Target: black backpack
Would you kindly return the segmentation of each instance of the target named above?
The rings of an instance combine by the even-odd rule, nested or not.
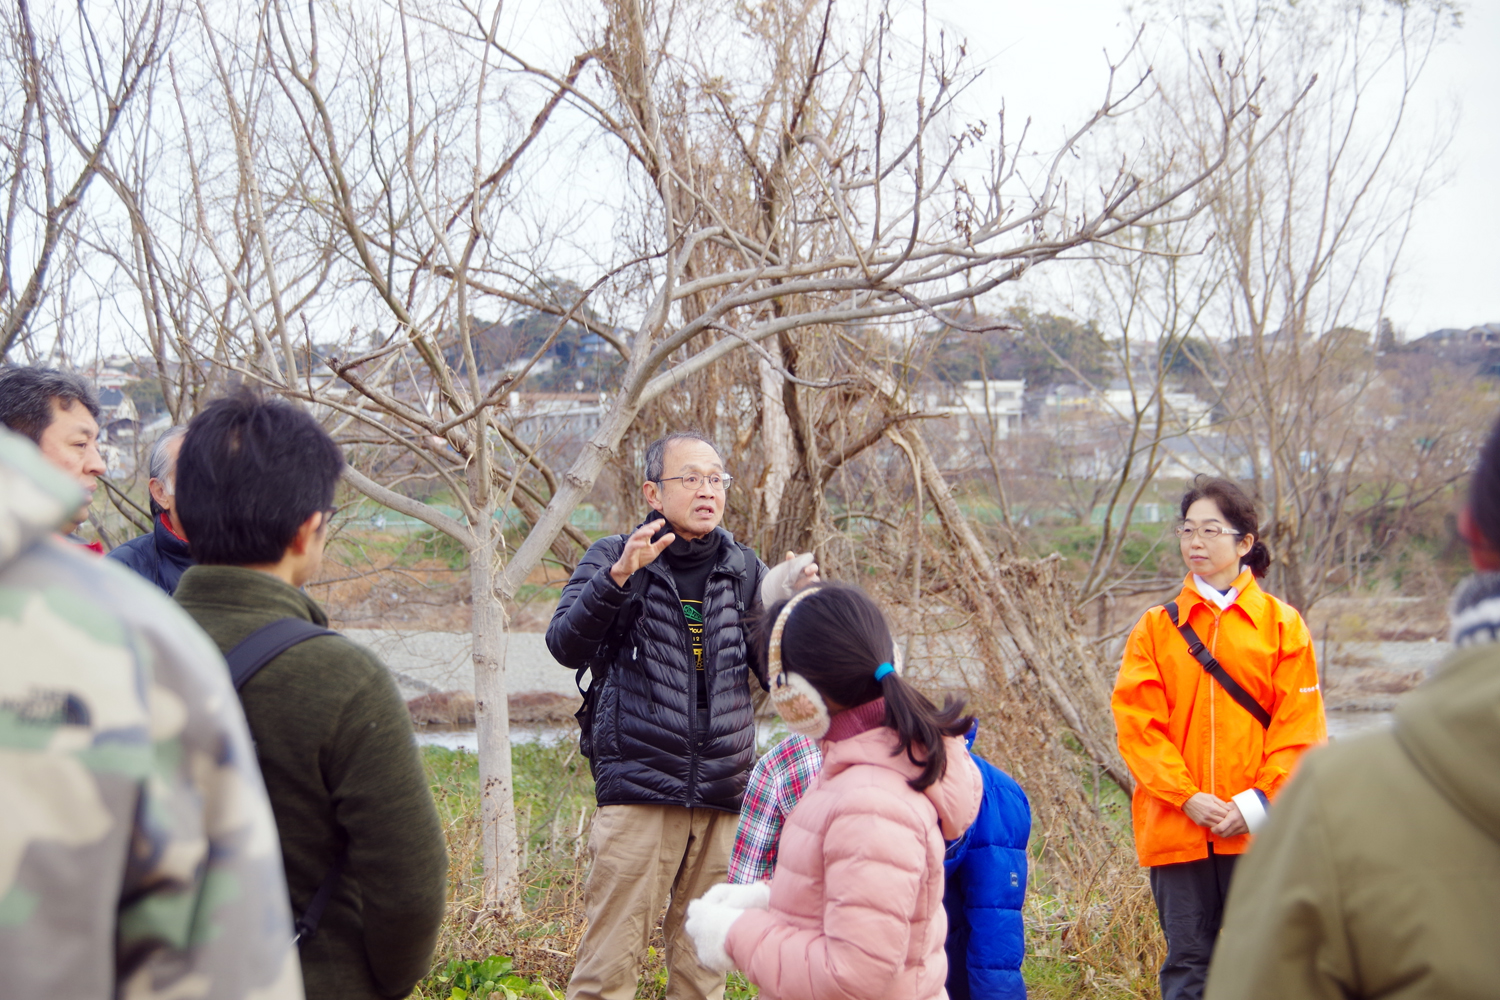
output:
[[[303,641],[325,635],[340,634],[301,618],[283,618],[258,628],[230,650],[225,658],[237,692],[263,667],[282,653]],[[347,845],[341,850],[306,909],[294,922],[294,942],[299,944],[315,936],[323,913],[340,878],[347,859]]]

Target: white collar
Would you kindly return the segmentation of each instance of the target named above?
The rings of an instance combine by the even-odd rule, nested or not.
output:
[[[1202,597],[1218,606],[1222,611],[1233,605],[1239,595],[1239,588],[1231,587],[1225,594],[1220,592],[1199,575],[1195,573],[1193,577],[1196,588]]]

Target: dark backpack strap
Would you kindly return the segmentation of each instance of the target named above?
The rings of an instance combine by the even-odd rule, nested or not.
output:
[[[306,640],[323,635],[337,635],[338,633],[301,618],[283,618],[258,628],[230,650],[226,657],[234,687],[237,691],[263,667],[286,650]]]
[[[1268,729],[1271,722],[1271,714],[1246,691],[1224,668],[1202,642],[1190,624],[1179,622],[1179,609],[1175,601],[1163,605],[1172,623],[1187,642],[1190,653],[1230,696],[1237,703],[1253,716],[1262,727]]]
[[[303,619],[289,617],[272,622],[254,631],[229,651],[225,657],[235,689],[239,690],[263,667],[282,653],[303,641],[323,635],[337,635],[337,632]],[[315,936],[324,911],[342,874],[347,855],[346,849],[341,851],[304,912],[294,923],[294,943],[300,943]]]
[[[758,595],[755,591],[756,579],[755,569],[759,560],[755,553],[747,545],[739,544],[743,567],[743,572],[740,578],[737,594],[738,598],[737,610],[742,618],[753,609]]]
[[[575,684],[582,700],[575,716],[579,726],[580,753],[585,757],[592,759],[592,735],[594,711],[615,658],[629,637],[640,612],[641,603],[640,590],[645,571],[639,570],[628,577],[624,588],[627,592],[626,603],[621,606],[593,657],[575,672]],[[589,686],[585,689],[583,681],[586,676],[591,678]]]
[[[342,849],[304,912],[294,923],[295,936],[293,942],[299,944],[312,938],[316,935],[321,918],[341,876],[347,860],[347,847]]]

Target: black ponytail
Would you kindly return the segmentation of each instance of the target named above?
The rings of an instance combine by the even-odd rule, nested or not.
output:
[[[1241,562],[1245,567],[1250,569],[1256,578],[1263,578],[1267,573],[1271,562],[1271,558],[1268,548],[1257,537],[1248,553],[1242,558]]]
[[[897,754],[904,752],[913,763],[924,766],[922,773],[907,783],[915,790],[922,791],[942,778],[946,771],[946,749],[942,738],[966,734],[974,722],[973,716],[964,713],[964,700],[947,696],[940,710],[928,698],[897,674],[892,673],[880,681],[885,701],[885,724],[899,735]],[[913,746],[922,746],[926,751],[925,761],[916,757]]]
[[[896,754],[904,753],[923,771],[907,783],[915,790],[923,790],[944,777],[947,762],[943,737],[966,734],[974,719],[964,713],[964,701],[949,697],[941,710],[893,671],[882,671],[883,678],[876,680],[876,669],[894,659],[894,647],[888,624],[876,603],[859,588],[845,584],[823,583],[819,591],[800,602],[785,625],[781,642],[782,669],[803,676],[823,697],[847,709],[885,698],[885,725],[897,732],[899,743]],[[758,624],[757,645],[763,663],[767,660],[770,633],[786,602],[781,602],[769,609]]]

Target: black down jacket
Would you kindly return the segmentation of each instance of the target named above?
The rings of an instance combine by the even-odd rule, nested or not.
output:
[[[767,567],[752,552],[720,527],[721,544],[718,559],[708,578],[704,600],[704,676],[709,687],[707,731],[697,732],[697,679],[684,612],[670,571],[661,559],[636,572],[622,589],[608,573],[623,550],[627,534],[605,537],[593,543],[565,586],[545,639],[554,658],[571,669],[593,667],[593,684],[600,685],[593,715],[591,763],[599,805],[634,804],[673,805],[738,811],[747,778],[755,760],[755,734],[749,682],[752,669],[764,687],[764,669],[755,663],[738,603],[742,594],[756,595]]]

